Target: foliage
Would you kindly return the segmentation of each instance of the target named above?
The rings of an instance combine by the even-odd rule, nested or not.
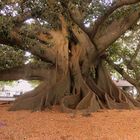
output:
[[[139,28],[139,24],[138,23],[135,27],[130,29],[132,30],[128,30],[124,35],[122,35],[120,39],[119,39],[114,43],[111,46],[108,50],[109,55],[109,59],[115,63],[115,64],[119,64],[119,68],[120,67],[125,70],[126,73],[131,77],[139,81],[140,83],[139,75],[140,77],[140,61],[139,63],[140,57],[140,49],[138,49],[140,45],[139,39],[139,32],[140,32]]]
[[[25,57],[24,59],[24,52],[18,49],[13,48],[8,46],[2,45],[0,47],[0,69],[4,69],[20,66],[24,64]]]

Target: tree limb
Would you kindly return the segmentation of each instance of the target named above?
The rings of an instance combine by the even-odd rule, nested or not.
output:
[[[117,9],[123,6],[134,4],[140,2],[139,0],[118,0],[114,2],[110,8],[106,11],[104,15],[98,18],[95,22],[93,28],[90,33],[91,34],[91,38],[95,38],[94,37],[96,33],[99,28],[110,15]]]
[[[114,64],[111,60],[107,59],[106,58],[107,63],[114,69],[119,73],[121,74],[123,78],[124,78],[129,82],[136,87],[138,86],[138,82],[134,79],[129,76],[119,65]]]
[[[45,61],[55,64],[55,59],[56,55],[55,54],[55,50],[51,48],[46,45],[41,43],[38,41],[34,39],[31,39],[27,37],[23,36],[18,33],[18,31],[17,31],[13,29],[13,30],[9,32],[8,37],[7,39],[7,36],[1,36],[0,40],[0,44],[3,44],[15,47],[17,47],[22,50],[31,52],[33,55],[37,56],[44,61]]]
[[[69,3],[66,3],[62,1],[61,2],[62,7],[66,10],[64,11],[68,11],[69,15],[71,20],[76,24],[88,35],[89,35],[89,31],[88,28],[85,27],[84,23],[85,13],[80,11],[81,10],[77,7],[75,7],[75,6],[70,0]],[[87,0],[86,5],[83,6],[86,7],[90,4],[90,3],[92,0]]]
[[[93,40],[94,40],[94,41],[98,47],[100,53],[104,52],[105,49],[109,47],[108,46],[118,39],[122,34],[126,32],[126,30],[128,30],[132,25],[136,24],[136,23],[140,17],[140,9],[138,10],[137,10],[133,12],[132,12],[126,16],[121,18],[117,20],[115,20],[110,24],[105,27],[105,29],[100,28],[97,32]]]
[[[36,67],[36,66],[32,64],[30,65],[29,63],[28,65],[24,65],[19,67],[12,68],[4,70],[0,70],[0,80],[3,81],[17,80],[21,79],[30,80],[44,80],[49,79],[49,76],[52,69],[48,69],[41,67]]]

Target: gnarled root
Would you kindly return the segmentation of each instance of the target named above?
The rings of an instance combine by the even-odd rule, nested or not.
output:
[[[80,111],[82,112],[87,111],[94,112],[99,110],[100,109],[105,109],[103,108],[110,109],[133,109],[139,107],[140,107],[140,103],[132,98],[128,93],[126,93],[122,90],[117,87],[110,78],[108,74],[102,64],[101,65],[98,72],[99,76],[96,84],[92,78],[87,79],[85,82],[81,76],[78,77],[82,78],[79,80],[81,81],[80,92],[77,94],[69,96],[64,97],[61,103],[62,111],[67,112],[71,112]]]

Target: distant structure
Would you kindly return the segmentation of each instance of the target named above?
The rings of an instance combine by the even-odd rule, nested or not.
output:
[[[25,93],[26,92],[27,92],[33,89],[34,88],[36,87],[34,86],[32,86],[31,83],[27,82],[29,81],[21,80],[17,80],[19,81],[15,81],[13,84],[9,85],[5,85],[7,84],[0,86],[0,98],[3,97],[17,97]]]
[[[119,87],[135,87],[127,81],[125,80],[114,80],[114,83]]]
[[[22,95],[24,93],[22,91],[18,91],[4,90],[0,90],[0,97],[16,97]]]
[[[114,82],[116,85],[117,86],[122,89],[129,93],[131,95],[135,98],[137,95],[137,90],[136,89],[132,84],[125,80],[114,80]]]

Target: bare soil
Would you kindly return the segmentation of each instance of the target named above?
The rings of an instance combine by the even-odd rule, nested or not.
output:
[[[53,110],[46,110],[42,112],[21,111],[11,112],[7,111],[10,105],[0,105],[0,140],[140,140],[140,110],[105,110],[94,113],[86,117],[78,114],[74,115],[72,114],[61,113],[60,109],[56,106],[51,109]]]

